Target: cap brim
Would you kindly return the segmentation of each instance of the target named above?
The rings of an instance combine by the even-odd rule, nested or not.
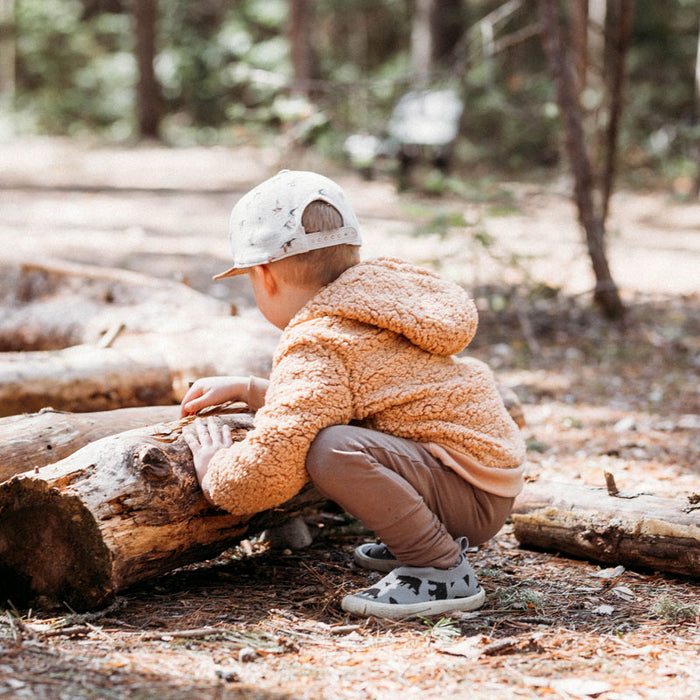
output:
[[[241,268],[233,267],[223,272],[213,276],[212,280],[220,280],[220,279],[232,277],[240,275],[245,274],[249,271],[249,268]]]

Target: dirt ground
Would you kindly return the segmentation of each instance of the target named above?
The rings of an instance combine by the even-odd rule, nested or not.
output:
[[[608,324],[590,306],[591,274],[564,178],[538,182],[505,182],[495,177],[462,181],[460,192],[439,198],[397,193],[391,180],[369,182],[307,154],[288,161],[273,149],[92,148],[58,140],[34,140],[0,144],[0,249],[4,258],[32,260],[58,258],[125,268],[184,281],[203,292],[232,300],[242,311],[252,306],[243,280],[213,285],[210,274],[229,266],[225,230],[231,205],[247,188],[282,166],[324,169],[347,187],[364,228],[366,256],[397,255],[432,267],[472,289],[481,313],[480,331],[470,352],[492,364],[501,382],[514,388],[524,406],[530,478],[604,486],[604,472],[613,473],[619,488],[684,499],[700,493],[700,296],[700,203],[679,201],[669,192],[619,192],[614,199],[609,238],[611,264],[629,311],[623,322]],[[0,608],[0,698],[597,698],[615,700],[700,697],[700,580],[576,560],[554,553],[521,549],[509,525],[474,555],[472,563],[489,595],[484,609],[472,613],[397,622],[352,619],[340,611],[340,598],[376,577],[352,566],[352,548],[372,535],[341,513],[327,512],[316,517],[314,543],[307,549],[274,551],[254,537],[212,561],[187,567],[124,591],[110,608],[86,614]]]

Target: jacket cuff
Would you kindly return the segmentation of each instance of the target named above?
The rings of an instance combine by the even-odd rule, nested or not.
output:
[[[256,411],[264,405],[265,401],[265,397],[269,384],[269,380],[254,376],[250,376],[248,382],[248,391],[247,404],[252,411]]]

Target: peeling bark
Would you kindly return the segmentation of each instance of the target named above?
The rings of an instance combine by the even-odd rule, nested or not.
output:
[[[129,431],[93,442],[63,460],[32,472],[20,474],[0,484],[0,601],[11,600],[15,606],[54,607],[66,604],[79,611],[107,604],[116,592],[137,582],[186,564],[213,557],[245,536],[281,524],[311,505],[326,502],[313,488],[307,488],[284,505],[255,515],[231,514],[211,506],[203,496],[195,477],[191,452],[179,433],[188,419],[167,426]],[[235,440],[240,440],[253,425],[250,414],[219,415],[217,419],[231,425]]]
[[[516,501],[512,518],[515,536],[521,544],[549,551],[557,551],[579,557],[610,564],[622,564],[633,568],[650,569],[700,578],[700,509],[678,499],[672,499],[643,494],[631,497],[610,496],[607,489],[553,482],[530,483]]]
[[[56,410],[52,408],[42,410],[36,413],[0,418],[0,483],[16,474],[53,463],[67,457],[86,445],[101,438],[129,430],[151,426],[158,423],[176,420],[180,413],[179,405],[138,407],[85,413],[74,413]]]
[[[127,353],[109,348],[98,348],[91,346],[75,346],[64,350],[0,353],[0,417],[52,407],[70,411],[96,411],[133,406],[145,406],[174,403],[173,384],[170,369],[161,357],[148,352],[134,350]]]

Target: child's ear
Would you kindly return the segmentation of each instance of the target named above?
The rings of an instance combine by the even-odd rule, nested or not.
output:
[[[267,295],[271,297],[277,293],[278,289],[278,284],[274,274],[270,266],[265,264],[261,265],[257,265],[254,269]]]

